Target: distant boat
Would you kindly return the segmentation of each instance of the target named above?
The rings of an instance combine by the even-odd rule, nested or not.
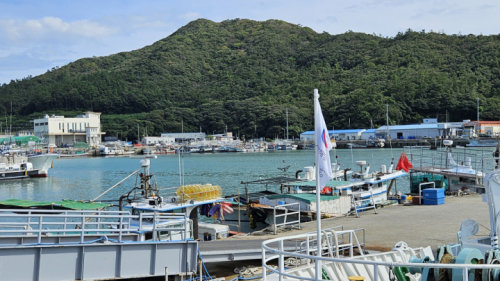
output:
[[[465,146],[470,147],[495,147],[500,143],[495,139],[468,139],[469,143]]]
[[[367,145],[359,144],[349,143],[348,142],[347,147],[351,149],[362,148],[368,148],[368,146]]]
[[[79,157],[86,157],[90,154],[89,153],[85,153],[79,152],[81,153],[76,152],[78,153],[74,153],[62,154],[58,157],[62,158]]]

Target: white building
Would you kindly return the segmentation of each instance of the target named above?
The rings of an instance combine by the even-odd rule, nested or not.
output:
[[[214,140],[220,141],[223,142],[230,142],[234,140],[234,138],[232,134],[232,132],[228,132],[224,134],[214,134],[213,136]]]
[[[364,137],[363,138],[363,133],[368,130],[362,129],[350,129],[346,130],[329,130],[328,132],[330,139],[341,140],[355,140],[368,139],[370,135],[374,135],[374,133],[370,133]],[[303,141],[314,141],[314,137],[315,133],[314,131],[309,131],[302,133],[300,136],[300,140]]]
[[[452,123],[429,123],[409,125],[401,125],[389,126],[389,130],[386,125],[376,129],[376,136],[380,137],[385,139],[387,134],[389,134],[391,139],[409,139],[434,138],[438,136],[443,137],[447,137],[456,136],[458,132],[462,130],[463,122],[454,122]]]
[[[162,133],[161,136],[162,137],[174,138],[177,142],[195,140],[205,140],[206,136],[206,134],[205,133],[197,132],[194,132],[190,133]]]
[[[151,136],[147,136],[149,137],[144,137],[141,142],[143,145],[147,145],[166,144],[174,144],[175,142],[175,138],[171,137],[163,137]]]
[[[77,142],[84,142],[88,144],[92,147],[101,144],[101,136],[106,133],[101,131],[101,126],[100,117],[101,113],[93,112],[85,112],[84,114],[76,116],[75,118],[65,118],[64,116],[46,115],[43,118],[34,120],[34,131],[35,135],[41,138],[47,138],[50,144],[60,146],[64,144],[73,144]]]

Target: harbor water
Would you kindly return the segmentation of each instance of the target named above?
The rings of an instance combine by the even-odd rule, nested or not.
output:
[[[299,150],[295,151],[277,151],[257,153],[226,153],[186,154],[181,157],[177,155],[158,155],[158,159],[151,159],[151,166],[150,171],[154,173],[159,187],[163,189],[179,186],[181,181],[185,184],[204,184],[208,183],[222,187],[224,195],[228,195],[245,192],[242,182],[281,176],[285,175],[279,168],[290,165],[286,173],[288,177],[295,177],[295,172],[305,167],[314,165],[314,150]],[[47,201],[56,201],[64,199],[81,200],[90,200],[96,197],[134,171],[140,168],[139,159],[131,159],[127,157],[90,157],[88,158],[59,158],[54,161],[54,168],[50,170],[48,178],[40,178],[21,181],[8,181],[0,182],[0,196],[1,200],[13,198],[26,200]],[[389,169],[393,156],[396,164],[403,149],[354,149],[350,150],[332,150],[330,154],[333,163],[336,155],[341,168],[350,168],[355,172],[359,172],[359,166],[354,165],[357,160],[364,160],[371,165],[371,171],[379,171],[381,165],[386,165]],[[136,185],[136,176],[132,176],[120,185],[101,197],[102,200],[116,200],[123,194],[131,190]],[[403,192],[409,192],[409,176],[397,180],[397,189]],[[260,190],[263,186],[249,185],[249,192]],[[270,189],[279,193],[279,186],[270,187]],[[180,177],[180,166],[184,171]],[[161,195],[168,195],[167,191]]]

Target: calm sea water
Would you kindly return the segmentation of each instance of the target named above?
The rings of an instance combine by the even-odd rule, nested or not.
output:
[[[23,181],[0,182],[0,200],[11,198],[42,201],[47,200],[51,201],[64,199],[85,200],[93,199],[134,171],[140,168],[139,159],[132,159],[125,157],[94,157],[90,158],[62,158],[54,160],[54,168],[50,170],[48,178],[34,179]],[[312,166],[314,162],[314,150],[299,150],[295,151],[282,151],[258,153],[226,153],[204,154],[188,154],[183,156],[180,161],[184,169],[184,184],[207,183],[221,186],[225,195],[236,194],[238,188],[242,194],[245,188],[240,182],[282,176],[283,172],[277,169],[285,164],[290,166],[287,176],[294,177],[296,170],[302,169],[306,166]],[[365,149],[344,150],[331,151],[332,163],[337,155],[342,168],[351,168],[356,172],[360,168],[353,163],[358,160],[365,160],[371,164],[372,171],[378,170],[383,163],[389,167],[393,156],[396,164],[403,149]],[[175,187],[179,185],[179,155],[161,155],[156,159],[151,159],[151,172],[155,174],[156,180],[161,188]],[[100,199],[116,199],[133,188],[137,178],[133,176],[105,195]],[[409,190],[409,178],[405,177],[397,180],[397,189],[405,192]],[[250,192],[263,187],[249,186]],[[279,187],[273,187],[277,191]]]

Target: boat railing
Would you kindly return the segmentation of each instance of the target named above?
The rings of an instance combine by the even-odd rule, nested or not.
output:
[[[349,243],[328,245],[328,256],[311,255],[307,253],[315,253],[317,248],[312,250],[308,249],[305,253],[294,251],[286,251],[285,246],[289,240],[305,240],[307,245],[314,239],[316,239],[316,233],[309,233],[299,235],[277,238],[264,241],[261,248],[262,254],[262,263],[264,272],[270,272],[264,275],[262,280],[266,281],[269,274],[273,273],[273,280],[284,280],[284,278],[295,280],[317,280],[332,279],[328,276],[324,276],[328,272],[324,266],[333,264],[332,267],[341,268],[341,264],[362,265],[366,270],[370,272],[366,280],[377,281],[381,280],[385,281],[382,276],[387,275],[379,272],[385,268],[387,272],[396,267],[404,267],[417,270],[421,272],[425,269],[449,269],[461,274],[462,279],[452,279],[459,280],[469,281],[469,271],[477,269],[498,269],[498,265],[488,264],[459,264],[421,263],[399,262],[392,262],[385,259],[377,259],[355,258],[352,253],[354,248],[361,250],[360,246],[353,243]],[[292,258],[298,260],[305,260],[307,263],[296,268],[285,270],[285,258]],[[341,247],[349,247],[350,249],[348,257],[342,257],[338,254]],[[355,233],[351,230],[338,231],[333,235],[347,234],[355,238]],[[294,275],[293,272],[302,269],[306,269],[303,274]],[[348,276],[336,276],[336,280],[347,280]],[[330,241],[324,238],[328,233],[323,230],[321,234],[322,240]],[[278,259],[278,267],[273,266]]]
[[[290,203],[286,204],[274,206],[273,210],[274,234],[277,234],[277,229],[280,227],[286,226],[287,225],[298,224],[298,229],[300,229],[300,203]],[[277,223],[277,218],[280,218],[278,217],[283,217],[283,222],[281,223]],[[292,216],[297,215],[297,219],[293,219],[289,221],[288,220],[289,217],[294,217]],[[284,214],[277,214],[277,210],[284,210]],[[298,210],[294,210],[296,205]]]
[[[152,233],[152,241],[159,241],[158,232],[177,232],[181,233],[182,240],[188,239],[191,235],[187,235],[190,229],[189,217],[185,214],[141,213],[138,215],[132,215],[126,211],[77,211],[55,210],[31,210],[5,209],[0,211],[0,237],[11,236],[36,237],[36,244],[42,243],[42,238],[51,237],[79,236],[79,243],[88,243],[89,238],[99,235],[110,235],[118,237],[116,242],[124,242],[124,235],[134,235],[148,233]]]
[[[495,158],[492,158],[492,151],[481,148],[476,148],[458,147],[451,149],[443,150],[430,150],[424,147],[417,147],[405,146],[404,149],[409,158],[409,160],[415,168],[433,171],[431,168],[438,169],[448,169],[447,174],[460,174],[460,170],[453,171],[451,170],[457,166],[469,165],[471,169],[475,170],[475,174],[470,174],[475,177],[480,177],[487,171],[493,170],[495,166]]]

